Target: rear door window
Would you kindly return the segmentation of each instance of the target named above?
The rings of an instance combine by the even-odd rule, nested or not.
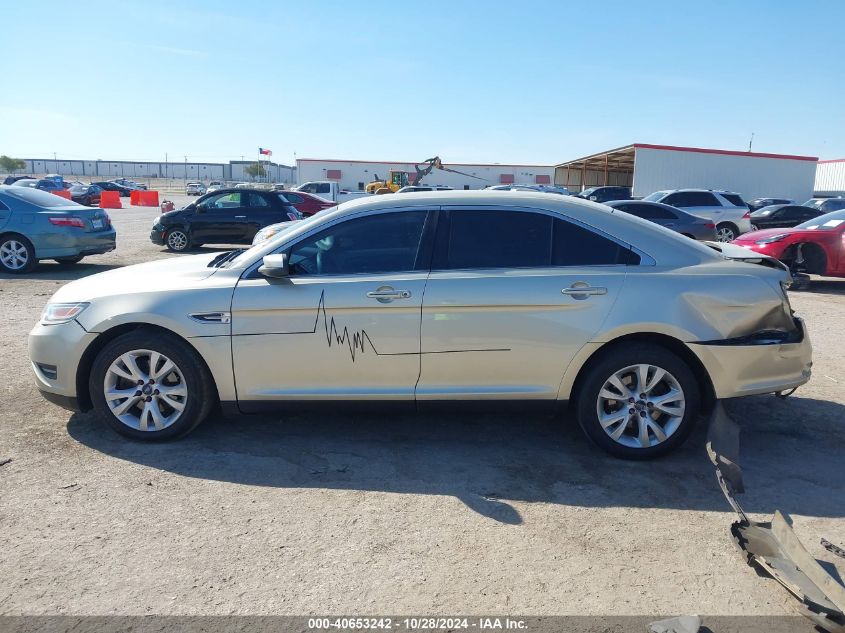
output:
[[[663,202],[670,205],[682,208],[689,207],[701,207],[722,206],[715,196],[709,192],[676,192],[668,196]]]
[[[552,217],[538,213],[488,210],[458,210],[451,212],[451,218],[445,266],[450,269],[543,267],[551,264]]]

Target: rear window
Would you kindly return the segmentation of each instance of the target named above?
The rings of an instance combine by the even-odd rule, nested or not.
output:
[[[829,230],[840,228],[845,221],[845,209],[836,211],[817,217],[796,226],[796,228],[802,229]]]
[[[735,206],[741,207],[745,207],[747,206],[739,194],[722,193],[721,195]]]
[[[51,193],[32,188],[24,187],[11,187],[4,190],[5,194],[12,197],[33,205],[44,208],[48,208],[70,206],[81,206],[76,203]]]
[[[821,204],[821,209],[826,212],[836,211],[841,209],[845,209],[845,199],[830,199]]]

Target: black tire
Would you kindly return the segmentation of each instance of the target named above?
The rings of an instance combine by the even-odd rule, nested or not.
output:
[[[57,258],[55,260],[58,264],[63,265],[72,265],[80,262],[84,257],[84,255],[77,255],[77,256]]]
[[[25,274],[30,272],[34,269],[38,262],[34,247],[30,241],[25,237],[19,234],[10,233],[0,237],[0,272],[11,274]],[[6,253],[11,253],[11,249],[15,249],[15,251],[22,254],[26,259],[25,263],[17,267],[8,259]],[[19,264],[19,258],[14,261]]]
[[[190,234],[185,230],[181,228],[175,228],[168,231],[165,237],[165,244],[168,249],[173,252],[184,252],[192,248]]]
[[[628,343],[610,347],[593,359],[576,384],[575,411],[579,424],[591,441],[615,457],[634,460],[646,460],[656,458],[677,448],[686,440],[693,429],[700,411],[700,394],[697,380],[692,370],[681,358],[661,346],[647,343]],[[608,432],[603,429],[599,420],[599,394],[608,379],[617,372],[636,364],[646,364],[661,368],[673,376],[682,390],[685,401],[684,412],[680,422],[675,429],[663,442],[644,448],[626,446],[611,438]],[[622,408],[637,406],[625,403]],[[655,411],[649,408],[645,411]]]
[[[115,431],[127,437],[148,441],[163,441],[183,436],[198,426],[208,415],[217,401],[216,387],[203,360],[195,350],[176,336],[153,329],[141,328],[120,336],[107,344],[98,354],[91,369],[88,387],[94,411],[98,418]],[[172,424],[160,430],[145,431],[133,428],[122,422],[113,414],[106,401],[104,387],[107,372],[112,363],[122,355],[133,350],[151,350],[164,355],[174,363],[183,376],[188,395],[184,410]]]

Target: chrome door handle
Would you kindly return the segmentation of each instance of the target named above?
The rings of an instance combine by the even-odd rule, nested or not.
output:
[[[406,299],[412,296],[411,292],[408,290],[396,290],[391,287],[381,287],[374,291],[367,292],[365,296],[378,300],[379,302],[386,303],[398,299]]]
[[[244,215],[237,215],[233,217],[236,219],[244,219],[247,217]]]
[[[607,295],[607,288],[603,287],[594,287],[590,286],[584,282],[576,282],[570,287],[562,289],[561,292],[566,295],[572,296],[577,299],[583,299],[591,295]]]

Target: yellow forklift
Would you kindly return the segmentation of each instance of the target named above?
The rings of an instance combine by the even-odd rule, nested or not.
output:
[[[481,180],[485,179],[476,176],[448,168],[443,166],[440,158],[436,156],[425,160],[419,164],[415,165],[415,169],[416,173],[412,180],[409,176],[408,172],[392,169],[388,171],[388,175],[386,180],[381,180],[376,173],[374,181],[367,184],[365,189],[369,193],[379,194],[394,193],[403,187],[410,185],[422,185],[422,179],[431,173],[434,169],[454,173]],[[426,166],[421,169],[421,165]]]

